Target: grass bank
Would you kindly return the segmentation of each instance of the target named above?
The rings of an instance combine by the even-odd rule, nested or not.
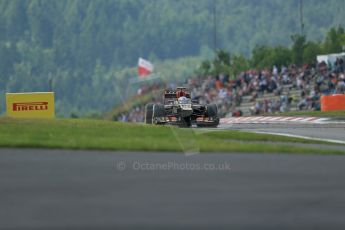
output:
[[[48,148],[87,149],[122,150],[135,151],[176,151],[180,152],[194,150],[205,152],[254,152],[277,153],[308,153],[331,154],[345,154],[345,151],[334,150],[318,148],[294,146],[290,143],[298,143],[319,144],[323,142],[302,139],[264,134],[247,133],[238,131],[211,131],[203,132],[199,129],[182,129],[174,127],[124,123],[99,120],[65,119],[46,120],[28,119],[15,119],[3,117],[0,120],[0,147],[15,147]],[[273,142],[280,142],[278,145]]]

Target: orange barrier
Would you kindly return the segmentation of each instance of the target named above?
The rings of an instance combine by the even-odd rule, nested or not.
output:
[[[345,94],[333,94],[335,95],[321,96],[321,111],[325,111],[340,110],[345,110]]]

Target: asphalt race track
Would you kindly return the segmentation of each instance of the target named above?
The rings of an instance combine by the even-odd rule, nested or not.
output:
[[[333,140],[341,141],[345,142],[345,123],[336,123],[314,124],[296,123],[292,124],[276,123],[266,124],[255,123],[251,124],[241,124],[225,125],[220,128],[227,129],[257,132],[277,133],[286,134],[297,135],[306,137]]]
[[[136,153],[92,151],[18,149],[0,149],[0,229],[36,229],[40,230],[75,229],[264,229],[345,229],[344,211],[345,207],[345,156],[262,154],[199,154],[187,157],[180,153]]]

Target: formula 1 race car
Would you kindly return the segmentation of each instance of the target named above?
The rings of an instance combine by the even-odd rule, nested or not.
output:
[[[167,90],[164,93],[164,104],[155,104],[151,103],[146,105],[145,110],[145,124],[168,124],[177,125],[181,127],[189,127],[193,124],[195,124],[199,127],[217,127],[219,123],[218,109],[216,104],[211,104],[205,105],[199,104],[199,102],[195,100],[191,100],[191,95],[189,91],[184,87],[178,87],[175,91]]]

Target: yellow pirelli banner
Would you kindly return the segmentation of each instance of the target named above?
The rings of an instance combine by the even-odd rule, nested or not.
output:
[[[32,93],[6,93],[6,100],[7,116],[14,117],[37,118],[55,118],[54,92],[34,92]]]

